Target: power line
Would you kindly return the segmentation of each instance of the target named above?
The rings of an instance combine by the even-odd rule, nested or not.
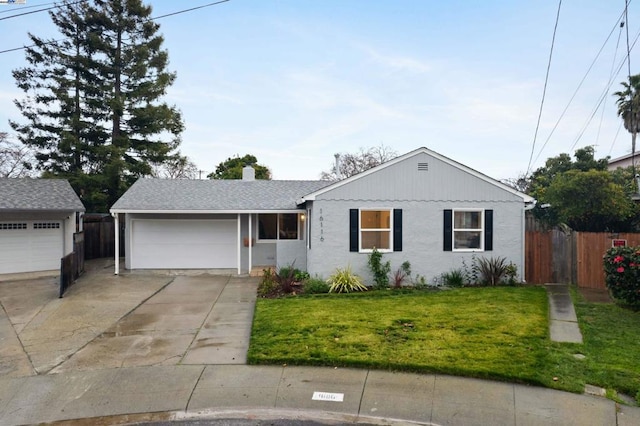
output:
[[[54,9],[58,9],[64,5],[57,5],[50,7],[36,10],[17,14],[5,17],[0,18],[0,21],[18,17],[26,15],[33,14],[37,13]],[[81,0],[67,4],[70,5],[74,5],[82,2],[85,0]]]
[[[629,92],[629,110],[631,131],[635,132],[637,124],[634,118],[633,104],[635,100],[634,95],[631,78],[630,52],[628,22],[628,8],[629,0],[625,0],[625,14],[626,28],[627,66],[628,70]],[[634,177],[636,177],[635,152],[635,134],[633,132],[632,143],[632,169]],[[640,191],[640,188],[636,187],[636,191]]]
[[[148,19],[151,21],[192,11],[228,2],[231,0],[220,0],[218,1],[195,7],[179,10],[178,11],[155,17]],[[25,46],[2,50],[0,50],[0,54],[31,48],[36,46],[34,43],[33,45]],[[66,40],[64,39],[60,39],[58,40],[54,40],[42,43],[45,45],[53,44]],[[5,18],[0,18],[0,20],[9,18],[21,15],[15,15]],[[49,9],[42,9],[41,10],[30,12],[31,13],[42,11]],[[79,1],[75,3],[79,3]]]
[[[551,63],[557,29],[558,26],[562,0],[559,0],[559,2],[554,29],[546,73],[541,102],[535,131],[532,146],[529,162],[526,171],[525,176],[527,176],[530,169],[535,147],[537,136],[539,129],[546,92],[550,70]]]
[[[25,6],[27,5],[20,5],[20,9],[22,10],[27,9],[32,9],[37,7],[41,7],[45,6],[52,5],[56,4],[56,2],[52,2],[48,3],[45,3],[37,5]],[[16,11],[9,9],[8,10],[4,10],[0,11],[0,14],[14,12]]]
[[[579,134],[576,138],[571,147],[570,150],[573,150],[583,135],[591,121],[595,115],[600,106],[604,101],[613,83],[614,77],[618,75],[626,62],[627,62],[626,56],[621,62],[617,69],[615,75],[610,78],[605,87],[594,110],[584,124]],[[640,37],[640,29],[634,40],[630,45],[629,50],[633,49],[633,48]]]
[[[616,43],[616,47],[615,49],[610,71],[609,79],[613,78],[614,69],[622,33],[622,29],[625,24],[623,20],[620,24],[620,30],[618,35],[618,39]],[[604,120],[604,115],[606,107],[606,101],[605,101],[601,110],[601,115],[596,138],[596,145],[598,144],[602,125],[602,123]],[[610,148],[609,153],[610,154],[617,138],[617,132],[615,137],[612,141],[612,143]]]
[[[564,109],[560,115],[539,151],[537,155],[533,160],[534,164],[536,162],[561,122],[580,89],[602,53],[605,47],[615,30],[619,25],[620,20],[624,17],[624,10],[617,20],[609,34],[600,48],[598,52],[585,73]],[[610,80],[613,78],[610,75]]]
[[[204,8],[216,5],[230,1],[231,0],[221,0],[214,2],[200,6],[182,10],[175,12],[155,17],[151,18],[151,20],[155,20],[184,13]]]

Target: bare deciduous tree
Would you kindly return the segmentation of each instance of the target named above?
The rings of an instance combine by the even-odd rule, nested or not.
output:
[[[18,144],[9,140],[8,134],[4,132],[0,132],[0,177],[18,178],[32,176],[32,171],[33,155],[29,148]]]
[[[197,165],[186,156],[182,156],[179,151],[177,154],[170,157],[161,164],[157,166],[153,167],[153,177],[169,179],[197,179],[199,171]]]
[[[339,176],[336,172],[336,164],[334,163],[329,171],[323,171],[320,176],[321,180],[335,181],[349,177],[365,171],[394,158],[399,155],[389,147],[382,145],[366,149],[360,148],[359,152],[355,153],[340,154],[339,161]]]

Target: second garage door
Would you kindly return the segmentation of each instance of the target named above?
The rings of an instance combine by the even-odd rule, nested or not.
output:
[[[63,231],[61,221],[16,221],[14,222],[0,222],[0,274],[55,270],[60,268],[60,260],[63,256]]]
[[[237,220],[183,220],[161,219],[138,219],[131,222],[131,252],[131,269],[202,269],[233,268],[237,267]]]

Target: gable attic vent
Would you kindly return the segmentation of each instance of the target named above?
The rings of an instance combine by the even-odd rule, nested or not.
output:
[[[418,163],[418,171],[428,171],[428,163]]]

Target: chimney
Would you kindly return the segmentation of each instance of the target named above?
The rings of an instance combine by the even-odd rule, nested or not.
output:
[[[335,160],[335,172],[337,180],[341,180],[342,178],[340,168],[340,155],[341,154],[338,153],[334,154]]]
[[[255,181],[255,169],[250,165],[248,165],[242,168],[242,180],[245,181]]]

